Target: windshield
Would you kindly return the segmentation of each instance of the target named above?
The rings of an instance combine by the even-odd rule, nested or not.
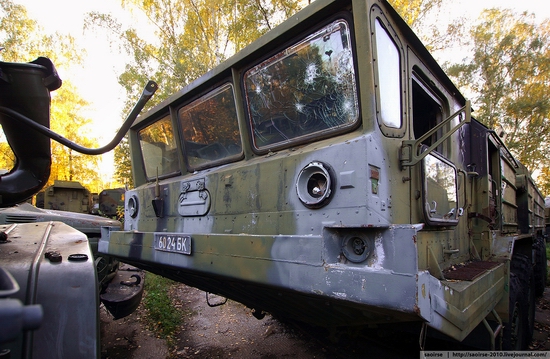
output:
[[[331,132],[354,124],[358,117],[358,104],[349,27],[345,21],[339,19],[298,43],[286,49],[246,72],[244,77],[248,110],[255,147],[259,149],[279,146],[297,141],[313,134]]]
[[[181,108],[178,113],[185,143],[185,151],[190,169],[202,168],[214,162],[218,163],[227,158],[232,158],[241,154],[242,148],[232,85],[226,84],[195,101]]]
[[[160,120],[141,130],[138,134],[147,178],[154,178],[157,176],[161,176],[179,171],[178,157],[172,124],[169,116],[165,116]]]

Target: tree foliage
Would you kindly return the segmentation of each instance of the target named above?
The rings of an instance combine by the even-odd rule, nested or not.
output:
[[[518,14],[510,10],[490,9],[483,12],[477,23],[473,25],[470,31],[472,48],[470,57],[465,59],[462,63],[449,66],[448,72],[468,94],[472,94],[473,103],[475,108],[475,117],[489,127],[505,134],[504,140],[516,157],[532,171],[548,173],[550,166],[550,82],[550,21],[536,23],[534,16],[526,13]],[[550,195],[550,184],[547,176],[540,176],[538,181],[546,193]]]
[[[130,149],[127,135],[125,136],[120,143],[114,150],[115,171],[114,176],[122,183],[130,188],[134,186],[131,163],[130,156]]]
[[[92,29],[98,26],[108,29],[112,36],[112,43],[117,45],[130,56],[124,72],[119,76],[119,82],[127,92],[126,110],[132,106],[132,99],[136,99],[149,79],[159,82],[159,89],[148,105],[151,106],[165,99],[208,71],[297,11],[305,4],[299,0],[167,0],[155,1],[123,0],[122,4],[127,10],[141,14],[148,20],[148,24],[139,28],[125,27],[115,18],[108,14],[89,13],[84,27]],[[122,145],[115,148],[115,157],[119,159],[115,164],[117,176],[126,175],[129,170],[128,165],[130,161],[125,157],[129,152],[127,146]],[[154,36],[146,31],[138,31],[144,27],[151,30]]]
[[[437,20],[441,14],[441,10],[445,8],[445,3],[449,0],[388,0],[394,8],[421,39],[428,50],[433,51],[443,50],[448,48],[462,37],[463,30],[463,25],[467,20],[460,18],[451,21],[444,29]]]
[[[38,25],[35,20],[30,19],[25,8],[8,0],[0,0],[0,45],[5,48],[0,54],[2,61],[15,62],[29,62],[40,56],[44,56],[50,58],[58,69],[66,68],[72,65],[81,63],[83,50],[76,48],[74,37],[57,33],[48,35]],[[87,135],[84,127],[90,122],[79,114],[82,109],[88,105],[78,94],[75,87],[65,78],[62,87],[51,93],[51,103],[50,128],[55,132],[79,144],[90,147],[97,147],[96,141]],[[98,157],[86,156],[74,152],[52,140],[52,169],[48,184],[52,184],[55,179],[68,180],[77,180],[87,185],[95,185],[100,179],[97,169]],[[0,154],[0,167],[9,169],[14,166],[16,159],[7,143],[0,143],[2,150]]]
[[[429,14],[433,11],[437,11],[443,3],[443,0],[389,0],[390,3],[394,8],[402,17],[407,23],[407,24],[413,28],[417,27],[422,24]]]
[[[122,0],[123,7],[129,11],[136,12],[144,15],[148,22],[144,27],[153,31],[154,36],[147,32],[131,27],[126,28],[115,18],[110,15],[93,12],[88,14],[85,27],[92,28],[98,26],[108,29],[112,35],[112,41],[117,43],[130,57],[125,70],[119,77],[120,84],[124,87],[130,98],[136,98],[149,79],[155,79],[160,86],[151,103],[156,103],[166,98],[220,63],[231,55],[251,42],[299,9],[300,0],[259,0],[255,1],[239,0],[168,0],[156,1]],[[129,101],[127,108],[132,105]]]
[[[70,140],[82,146],[90,148],[97,147],[97,143],[89,137],[86,126],[92,121],[80,117],[79,114],[87,104],[77,93],[73,85],[69,82],[65,82],[61,88],[52,93],[51,128],[54,132],[59,133]],[[64,146],[52,140],[52,161],[51,178],[62,180],[76,180],[89,185],[99,181],[98,166],[98,156],[83,155]]]
[[[29,18],[26,10],[24,6],[16,4],[9,0],[0,0],[0,44],[4,48],[0,54],[3,61],[20,62],[25,62],[33,60],[40,56],[46,56],[52,60],[57,67],[67,66],[72,63],[80,63],[82,59],[83,50],[76,48],[75,39],[71,36],[57,33],[53,34],[45,34],[42,28],[37,24],[35,20]]]

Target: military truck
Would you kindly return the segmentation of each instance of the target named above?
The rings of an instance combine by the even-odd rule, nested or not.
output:
[[[91,155],[113,147],[128,129],[135,189],[126,192],[124,230],[103,227],[98,251],[145,269],[248,305],[259,319],[266,312],[332,328],[397,325],[418,330],[420,347],[426,349],[426,333],[438,334],[457,341],[468,341],[474,331],[488,348],[525,349],[534,328],[534,297],[539,294],[546,267],[540,243],[545,234],[544,201],[527,169],[514,158],[497,134],[472,118],[470,105],[406,24],[385,0],[318,0],[234,56],[133,122],[133,118],[157,86],[151,83],[113,141],[100,150],[84,150],[50,132],[45,116],[0,106],[2,125],[20,163],[16,169],[2,177],[0,189],[4,206],[39,190],[48,171],[49,150],[40,133]],[[43,244],[42,238],[67,239],[71,245],[85,239],[64,225],[18,226],[14,238],[28,238]],[[38,141],[38,155],[22,145],[30,134]],[[46,65],[25,65],[26,70],[38,72],[43,82]],[[73,332],[72,344],[86,339]],[[11,99],[12,90],[4,92],[1,99]],[[55,264],[36,259],[46,269]],[[84,325],[78,318],[73,328]]]
[[[123,209],[124,205],[125,188],[114,188],[112,189],[105,189],[100,192],[98,196],[98,209],[97,214],[114,219],[119,217],[119,211]]]
[[[496,133],[471,117],[471,106],[396,11],[384,0],[317,0],[264,36],[142,116],[128,130],[135,188],[126,192],[124,231],[112,231],[101,238],[98,250],[150,271],[245,304],[259,317],[265,312],[331,328],[397,325],[415,327],[423,344],[427,331],[463,342],[476,330],[487,348],[525,349],[533,332],[535,294],[541,294],[546,264],[540,243],[545,236],[544,201],[527,169],[515,159]]]
[[[110,218],[116,219],[118,208],[124,206],[124,196],[125,188],[104,189],[99,194],[91,192],[78,181],[74,181],[54,180],[53,184],[47,187],[36,195],[36,207],[45,209],[66,211],[78,213],[86,213],[99,215]]]
[[[93,206],[93,196],[87,188],[77,181],[54,180],[53,184],[47,187],[36,195],[36,207],[46,209],[59,210],[80,213],[91,213]]]
[[[51,162],[50,137],[71,146],[71,142],[49,131],[50,92],[62,85],[52,62],[45,58],[39,58],[31,63],[12,63],[0,62],[0,123],[16,159],[15,168],[0,173],[0,358],[99,358],[99,304],[101,300],[116,318],[124,317],[137,307],[143,290],[141,273],[118,271],[118,260],[97,254],[97,242],[102,233],[111,230],[120,230],[120,222],[86,214],[39,209],[25,202],[40,190],[48,180]],[[138,102],[125,122],[132,123],[151,94],[147,91]],[[114,148],[113,143],[91,152],[101,153]],[[113,142],[118,143],[123,135],[119,135]]]

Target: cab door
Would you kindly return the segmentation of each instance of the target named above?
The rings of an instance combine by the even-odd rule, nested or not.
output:
[[[469,253],[469,244],[465,227],[459,222],[463,212],[465,178],[459,169],[462,165],[461,154],[460,132],[451,134],[463,119],[462,115],[447,121],[454,113],[453,99],[442,85],[438,83],[437,78],[412,50],[408,49],[407,57],[408,63],[409,113],[409,139],[418,141],[417,148],[411,149],[419,154],[423,152],[430,153],[411,167],[411,223],[424,223],[424,231],[419,232],[419,266],[426,268],[436,277],[442,277],[441,271],[453,264],[468,257]]]

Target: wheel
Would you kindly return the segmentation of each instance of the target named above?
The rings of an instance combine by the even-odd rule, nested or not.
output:
[[[535,314],[536,305],[535,300],[535,280],[533,268],[530,258],[523,254],[516,253],[513,256],[511,263],[511,272],[516,276],[520,283],[522,289],[520,292],[521,302],[524,307],[524,319],[525,321],[523,327],[524,332],[523,337],[523,348],[527,348],[532,338],[534,330]]]
[[[538,297],[543,295],[547,280],[547,265],[546,244],[544,238],[539,237],[534,245],[535,253],[535,265],[534,269],[535,285],[535,295]]]
[[[533,337],[535,320],[536,303],[535,292],[535,277],[534,272],[532,269],[530,272],[528,285],[524,289],[524,293],[527,298],[526,299],[527,310],[526,317],[527,321],[525,343],[525,348],[527,349]]]
[[[508,323],[505,323],[503,334],[503,350],[520,350],[524,349],[525,337],[525,328],[526,319],[525,306],[523,302],[522,285],[518,277],[513,273],[510,274],[509,289],[509,318]]]

